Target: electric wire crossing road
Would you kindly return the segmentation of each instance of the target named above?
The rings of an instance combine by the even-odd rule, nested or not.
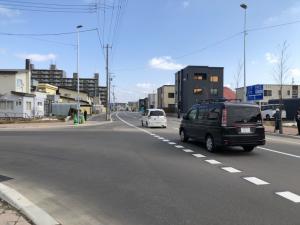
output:
[[[166,142],[171,145],[176,149],[181,149],[183,152],[188,153],[193,153],[194,151],[190,149],[185,149],[185,147],[176,143],[177,142],[167,142],[169,140],[156,134],[150,132],[144,129],[138,127],[128,122],[123,119],[117,114],[117,118],[126,124],[145,133],[150,135],[155,138],[156,138],[161,141]],[[276,192],[275,194],[284,198],[294,203],[299,203],[300,201],[300,195],[293,193],[289,191],[283,191],[279,192]],[[250,183],[254,184],[258,186],[262,186],[269,185],[270,183],[259,178],[255,177],[242,177],[242,178]],[[225,166],[227,167],[221,167],[221,169],[229,173],[242,173],[242,171],[229,166]],[[219,165],[224,164],[214,159],[208,159],[204,161],[212,165]],[[298,156],[291,154],[283,153],[278,151],[272,150],[265,148],[259,147],[257,148],[263,149],[268,151],[272,151],[281,154],[283,154],[298,158]],[[199,158],[205,158],[208,157],[202,154],[192,154],[194,157]]]

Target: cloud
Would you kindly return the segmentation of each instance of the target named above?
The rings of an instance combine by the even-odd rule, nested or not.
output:
[[[184,67],[184,66],[180,64],[176,64],[173,59],[169,56],[163,56],[161,57],[156,57],[152,58],[149,62],[150,67],[155,68],[153,69],[170,70],[178,70]]]
[[[285,21],[297,19],[299,18],[300,10],[300,6],[299,2],[283,10],[275,16],[272,16],[266,19],[264,22],[265,25],[271,25],[269,24],[279,23]]]
[[[20,15],[20,11],[19,10],[15,10],[4,7],[6,6],[0,5],[0,16],[3,17],[12,18]]]
[[[290,69],[290,73],[292,77],[297,78],[295,77],[300,78],[300,69],[298,68],[292,68],[294,69]]]
[[[149,88],[153,85],[150,83],[139,83],[135,85],[139,88]]]
[[[266,53],[265,56],[265,57],[268,62],[268,63],[273,64],[274,64],[278,63],[278,59],[274,54],[270,53]]]
[[[183,1],[182,4],[183,8],[187,8],[190,4],[190,2],[186,0],[187,1]]]
[[[41,54],[17,54],[16,56],[23,59],[31,59],[32,61],[39,62],[43,62],[51,60],[54,60],[58,57],[55,54],[51,53],[47,54],[43,54],[45,55]]]

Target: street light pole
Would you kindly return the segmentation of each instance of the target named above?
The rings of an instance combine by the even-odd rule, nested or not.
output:
[[[80,112],[80,90],[79,73],[79,29],[82,28],[82,25],[79,25],[76,27],[77,31],[77,120],[79,125],[80,114],[79,116]]]
[[[246,20],[247,12],[246,14],[248,6],[245,4],[241,4],[240,7],[244,9],[244,86],[243,97],[243,101],[245,102],[247,101],[247,97],[246,80],[246,34],[247,36],[246,29]]]

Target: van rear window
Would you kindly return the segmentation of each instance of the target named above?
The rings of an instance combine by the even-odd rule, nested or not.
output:
[[[164,112],[162,111],[150,111],[150,116],[164,116]]]
[[[261,122],[262,120],[260,109],[257,107],[237,106],[226,106],[228,118],[228,124],[232,125],[236,123],[254,123]]]

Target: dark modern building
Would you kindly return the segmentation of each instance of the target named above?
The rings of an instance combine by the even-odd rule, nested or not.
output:
[[[105,86],[99,86],[98,89],[100,97],[101,104],[106,107],[107,103],[107,87]]]
[[[45,83],[59,87],[64,88],[72,89],[73,90],[77,90],[77,73],[74,73],[72,78],[67,78],[66,75],[66,71],[57,69],[56,65],[51,64],[49,69],[35,69],[33,64],[31,64],[29,59],[26,59],[26,66],[25,66],[27,70],[31,70],[31,77],[32,83],[34,80],[39,82],[40,83]],[[79,79],[80,87],[80,91],[84,91],[88,93],[90,97],[92,97],[99,96],[99,92],[98,88],[99,84],[99,74],[95,73],[93,78],[81,78]]]
[[[223,79],[224,67],[194,66],[187,66],[187,67],[179,71],[175,74],[175,101],[176,109],[182,113],[186,113],[191,106],[197,103],[202,100],[219,98],[223,98]]]

